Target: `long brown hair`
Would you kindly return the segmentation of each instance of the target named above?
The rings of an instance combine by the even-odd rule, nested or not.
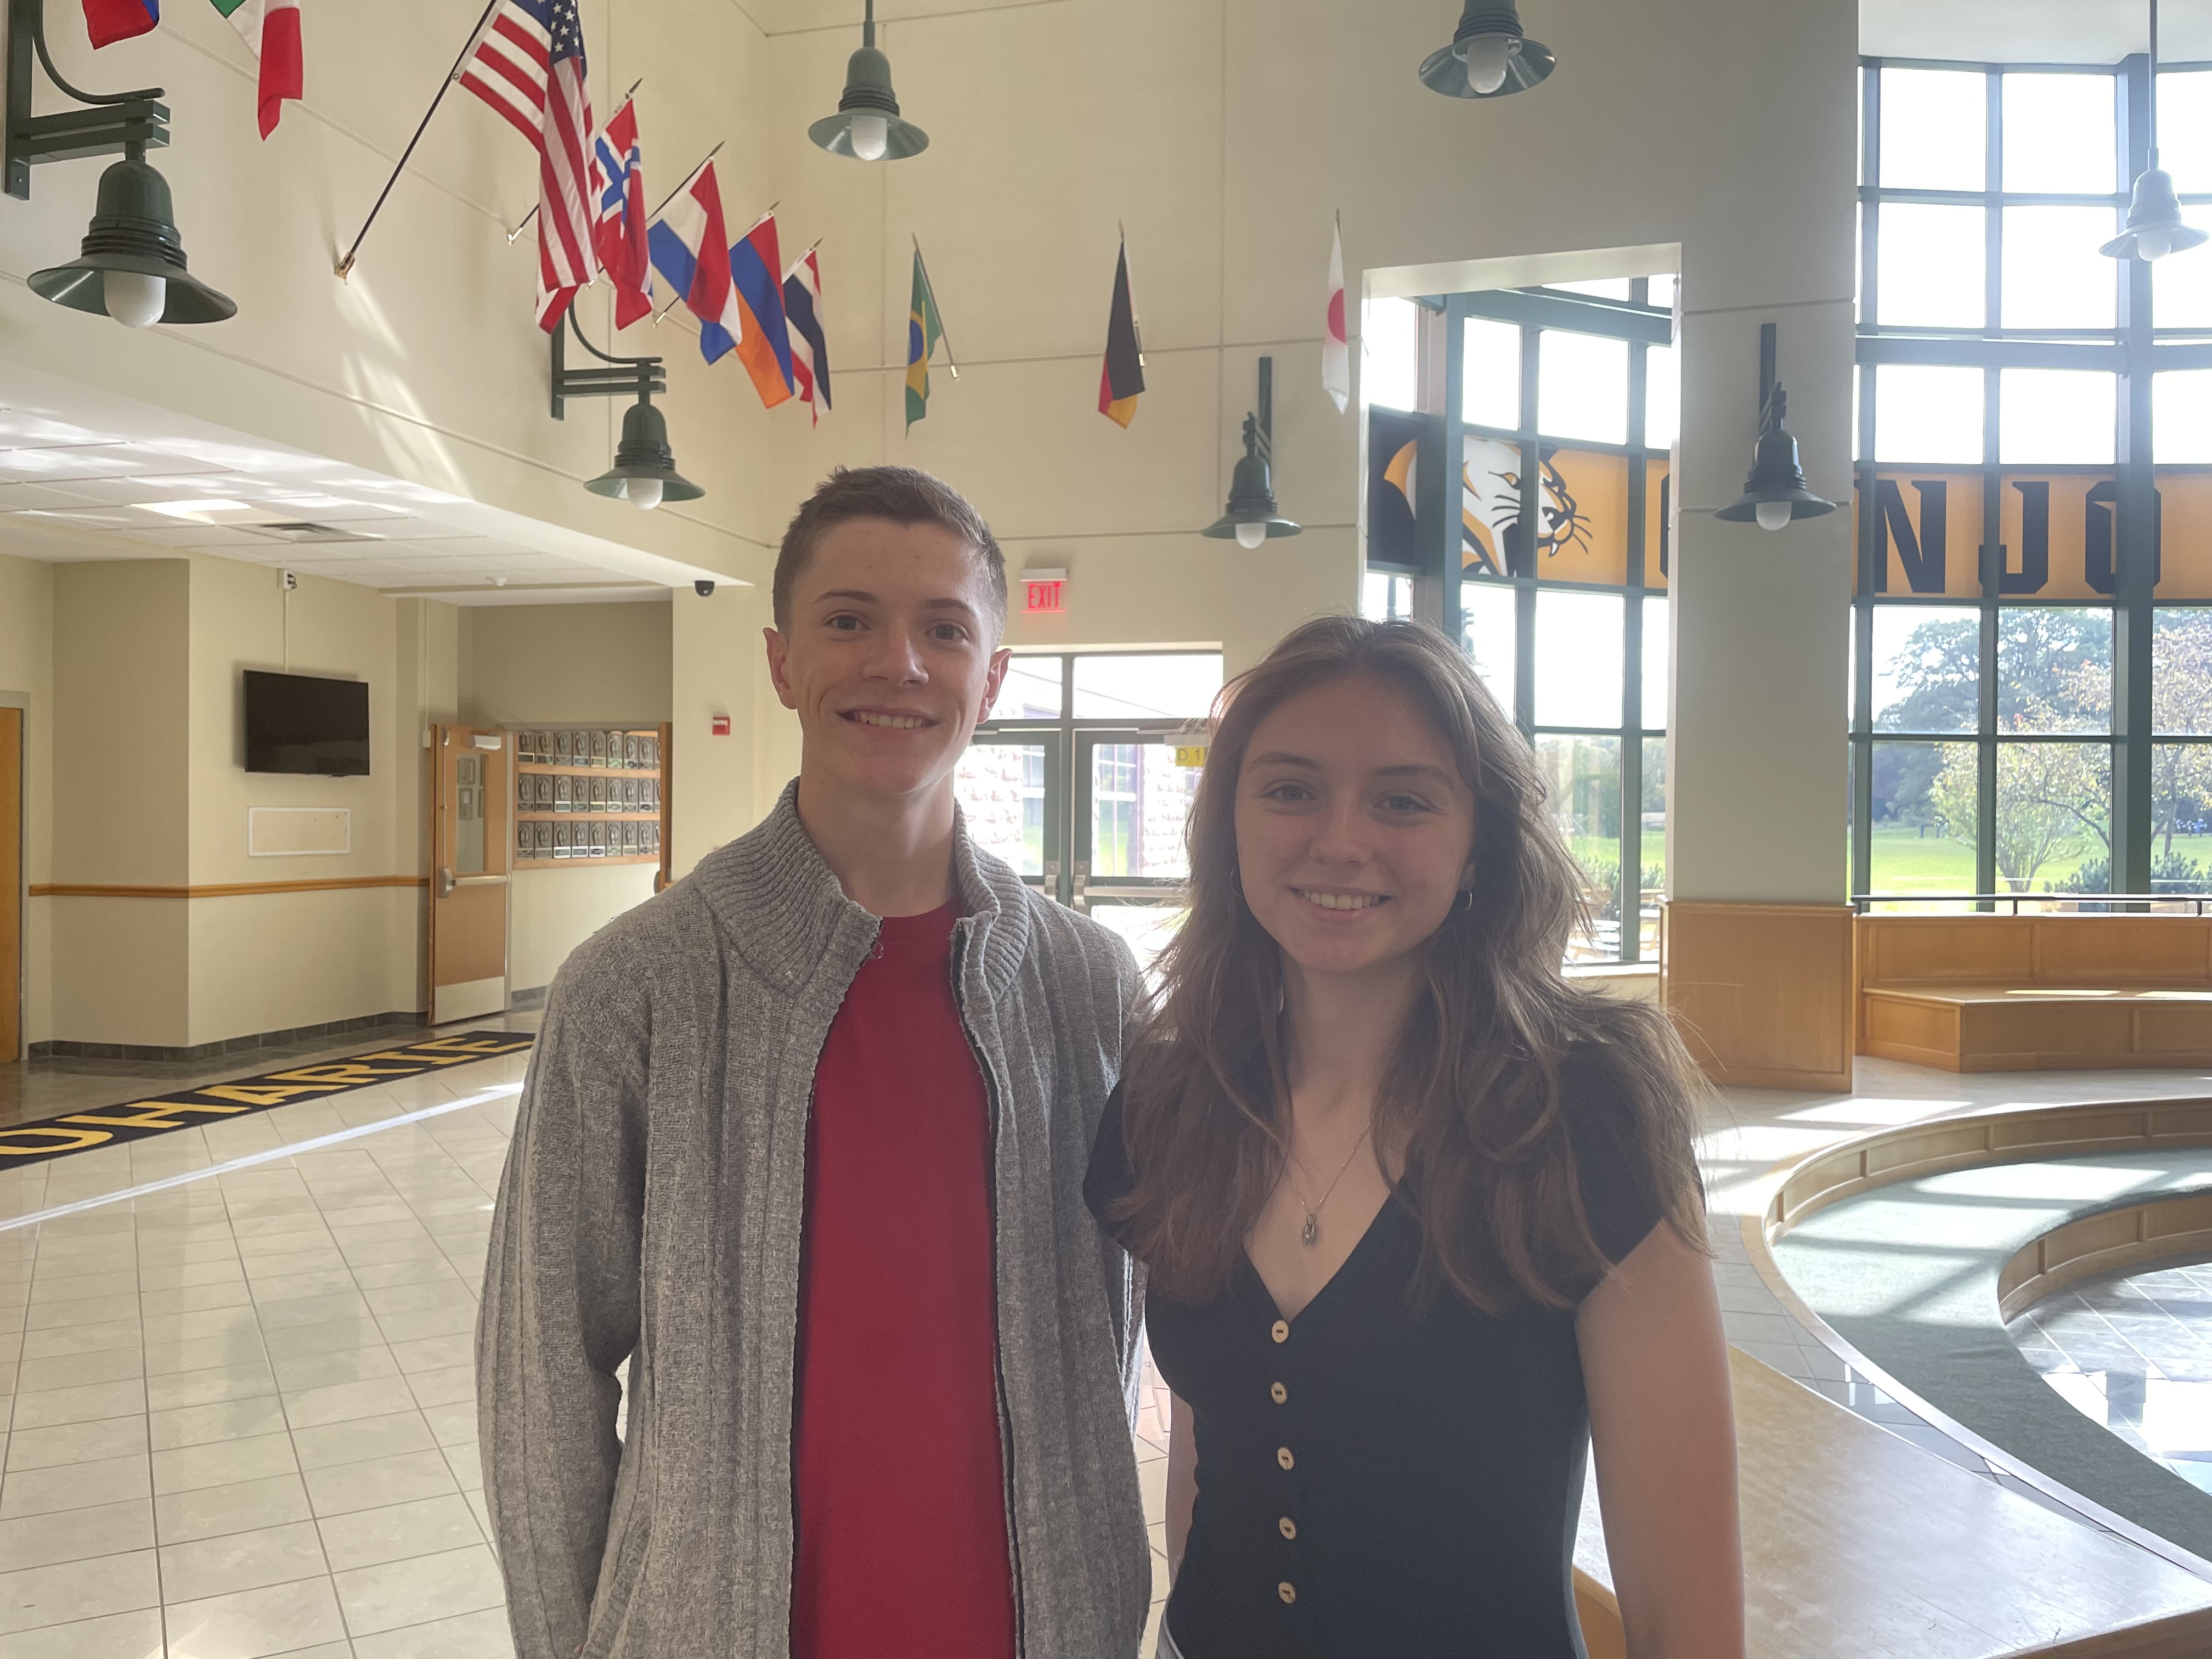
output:
[[[1578,1100],[1560,1089],[1560,1065],[1577,1051],[1601,1065],[1628,1116],[1614,1137],[1633,1147],[1667,1223],[1694,1249],[1708,1249],[1693,1141],[1701,1081],[1665,1015],[1649,1006],[1596,997],[1566,982],[1561,963],[1581,905],[1578,870],[1550,817],[1535,756],[1457,650],[1427,624],[1331,617],[1304,623],[1222,693],[1188,826],[1189,876],[1182,926],[1161,957],[1162,982],[1135,1039],[1126,1068],[1123,1124],[1137,1182],[1121,1206],[1128,1243],[1166,1296],[1204,1301],[1224,1285],[1285,1165],[1289,1098],[1280,951],[1246,904],[1237,866],[1235,814],[1240,774],[1253,732],[1288,698],[1346,676],[1373,677],[1406,693],[1451,749],[1476,809],[1472,899],[1425,943],[1422,981],[1378,1087],[1374,1145],[1403,1150],[1399,1192],[1421,1221],[1425,1240],[1417,1294],[1448,1289],[1477,1310],[1573,1305],[1608,1268],[1583,1204],[1569,1123]]]

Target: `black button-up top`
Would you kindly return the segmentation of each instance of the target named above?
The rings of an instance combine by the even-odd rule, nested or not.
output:
[[[1196,1306],[1150,1295],[1146,1310],[1152,1350],[1164,1379],[1192,1409],[1199,1492],[1184,1559],[1166,1613],[1169,1627],[1187,1659],[1583,1659],[1570,1571],[1588,1447],[1588,1414],[1572,1311],[1532,1308],[1484,1316],[1445,1292],[1424,1311],[1407,1295],[1422,1247],[1419,1220],[1396,1196],[1387,1201],[1346,1263],[1294,1321],[1285,1321],[1247,1256],[1218,1296]],[[1613,1261],[1624,1258],[1660,1218],[1625,1103],[1600,1064],[1581,1054],[1562,1069],[1583,1200],[1599,1243]],[[1117,1091],[1104,1112],[1086,1183],[1086,1199],[1111,1233],[1107,1208],[1133,1184]]]

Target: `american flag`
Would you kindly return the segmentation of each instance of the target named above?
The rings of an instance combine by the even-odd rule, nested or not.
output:
[[[576,291],[592,279],[599,269],[592,244],[595,191],[591,164],[593,128],[577,0],[502,0],[464,67],[460,82],[526,135],[540,154],[539,280],[538,321],[548,332],[557,327]]]

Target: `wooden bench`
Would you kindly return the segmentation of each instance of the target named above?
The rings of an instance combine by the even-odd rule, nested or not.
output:
[[[1856,945],[1856,1052],[1956,1072],[2212,1065],[2212,918],[2187,915],[1874,915],[1858,918]]]

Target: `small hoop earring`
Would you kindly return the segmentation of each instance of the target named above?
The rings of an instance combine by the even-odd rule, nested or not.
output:
[[[1474,907],[1475,894],[1471,888],[1459,892],[1455,910],[1457,914],[1463,915],[1471,912]]]

